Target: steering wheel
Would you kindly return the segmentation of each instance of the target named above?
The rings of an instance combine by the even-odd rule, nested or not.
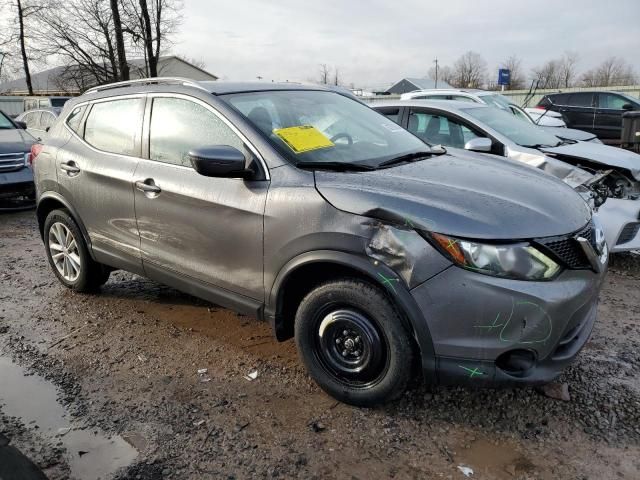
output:
[[[330,138],[330,141],[334,143],[338,140],[342,138],[346,138],[347,139],[347,143],[349,146],[353,145],[353,138],[348,134],[343,132],[337,134]]]

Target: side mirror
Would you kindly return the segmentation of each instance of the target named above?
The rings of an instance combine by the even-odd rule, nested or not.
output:
[[[216,145],[196,148],[189,151],[189,157],[194,168],[199,174],[209,177],[236,178],[248,178],[253,172],[246,169],[246,160],[244,154],[237,149],[233,147],[225,145]]]
[[[466,150],[480,152],[490,152],[492,148],[492,143],[491,139],[484,137],[478,137],[472,139],[465,143],[464,148]]]
[[[633,104],[629,103],[626,103],[622,105],[622,109],[625,110],[629,111],[631,110],[635,110],[635,108]]]
[[[25,130],[27,129],[27,125],[25,122],[16,120],[14,122],[17,126],[19,128]]]

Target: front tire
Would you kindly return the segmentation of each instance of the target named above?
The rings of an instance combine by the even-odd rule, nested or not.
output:
[[[79,292],[88,292],[96,290],[108,280],[110,272],[107,268],[93,260],[89,254],[84,238],[77,224],[66,210],[54,210],[48,214],[44,224],[44,238],[46,254],[52,269],[60,282],[66,287]]]
[[[411,378],[415,350],[413,342],[397,310],[385,294],[373,285],[363,281],[345,279],[322,284],[310,292],[301,302],[295,318],[295,338],[299,354],[310,375],[324,391],[344,403],[368,407],[387,402],[401,395],[405,390]]]

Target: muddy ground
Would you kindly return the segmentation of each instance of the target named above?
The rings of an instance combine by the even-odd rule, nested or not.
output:
[[[276,343],[267,325],[193,298],[134,275],[116,272],[98,295],[75,294],[59,285],[47,264],[32,212],[0,215],[0,432],[38,464],[50,479],[76,478],[165,479],[324,478],[354,479],[391,478],[465,478],[457,466],[471,467],[478,479],[640,479],[640,262],[630,256],[617,258],[602,295],[598,321],[591,339],[575,364],[560,378],[569,385],[570,401],[553,400],[532,389],[495,391],[417,386],[396,402],[379,409],[359,409],[340,404],[323,393],[304,373],[292,342]],[[255,370],[259,374],[254,381],[244,377]]]

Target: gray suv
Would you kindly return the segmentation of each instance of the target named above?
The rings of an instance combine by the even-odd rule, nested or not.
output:
[[[499,385],[535,384],[552,380],[575,356],[588,339],[595,321],[598,295],[607,266],[607,248],[584,200],[560,180],[516,163],[469,152],[431,148],[406,130],[344,93],[317,87],[288,84],[193,82],[181,79],[153,79],[97,87],[68,103],[34,162],[38,197],[37,215],[50,266],[64,286],[84,292],[103,285],[114,268],[131,271],[226,307],[270,321],[278,340],[294,337],[302,360],[317,384],[340,401],[365,406],[385,402],[401,394],[417,370],[430,382]]]

